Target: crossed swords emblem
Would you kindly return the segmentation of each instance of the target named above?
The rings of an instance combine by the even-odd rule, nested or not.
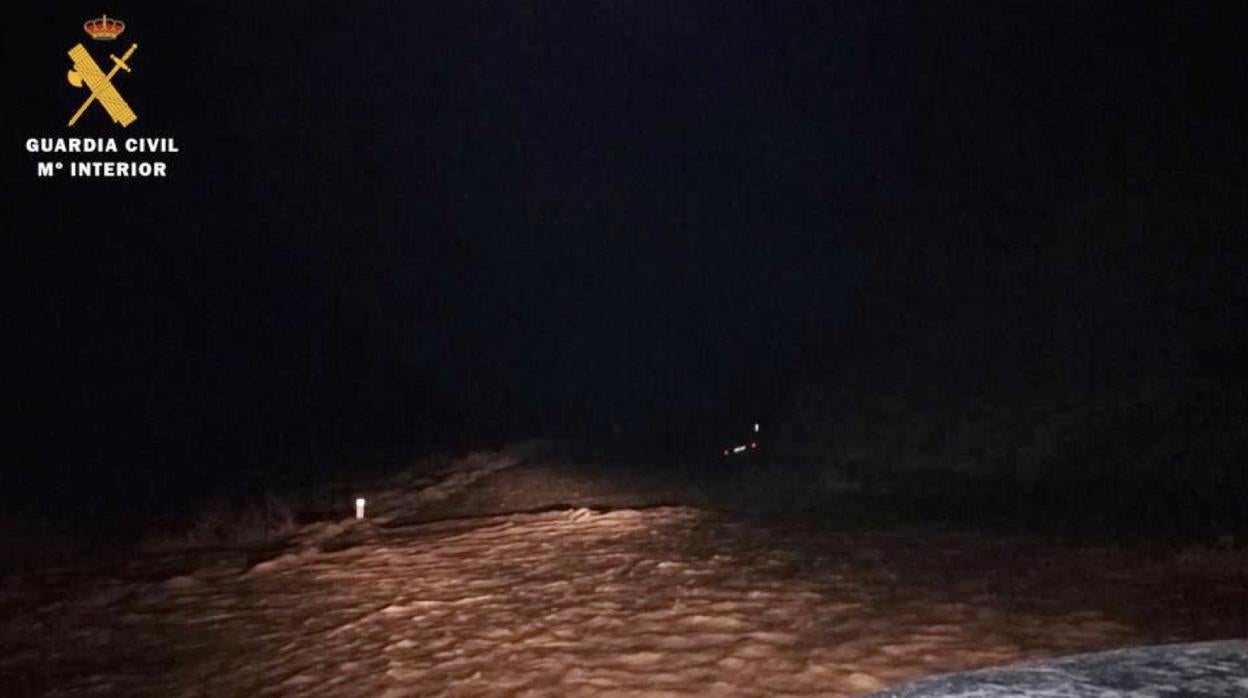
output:
[[[132,44],[121,58],[109,54],[115,66],[105,75],[87,50],[79,43],[69,50],[68,54],[74,63],[74,69],[69,71],[67,75],[68,81],[75,87],[81,87],[85,84],[91,93],[69,121],[70,128],[75,124],[92,103],[97,102],[105,109],[115,123],[125,127],[135,121],[137,116],[111,82],[119,70],[132,71],[127,62],[137,48],[137,44]]]

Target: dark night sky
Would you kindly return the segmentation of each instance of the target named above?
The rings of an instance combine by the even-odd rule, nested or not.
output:
[[[158,430],[174,436],[196,430],[205,444],[286,413],[292,422],[332,423],[351,413],[456,400],[460,418],[546,431],[717,417],[747,404],[777,405],[796,376],[817,366],[842,332],[855,294],[888,260],[869,253],[880,237],[917,229],[950,210],[983,211],[997,223],[1046,221],[1097,181],[1188,168],[1231,182],[1244,174],[1242,46],[1211,38],[1214,28],[1236,26],[1231,3],[658,2],[517,0],[513,2],[157,4],[57,3],[6,40],[10,106],[3,122],[6,217],[4,268],[13,326],[9,369],[28,432],[48,441],[82,438],[74,424],[149,439],[140,415],[171,414]],[[77,26],[104,10],[130,23],[122,42],[139,41],[133,74],[118,79],[141,118],[125,135],[175,135],[182,150],[167,181],[37,181],[21,144],[29,136],[71,135],[62,122],[80,98],[64,82],[67,46],[85,38]],[[72,135],[121,135],[95,110]]]

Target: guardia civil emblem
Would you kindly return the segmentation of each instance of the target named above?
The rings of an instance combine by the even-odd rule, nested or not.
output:
[[[128,62],[137,49],[137,44],[132,44],[120,58],[110,52],[109,57],[113,64],[108,73],[104,73],[98,64],[81,42],[68,51],[74,67],[67,74],[68,82],[76,88],[86,88],[90,94],[67,124],[72,128],[92,104],[99,104],[115,122],[125,128],[136,120],[137,116],[122,96],[113,82],[119,71],[132,72]],[[106,42],[115,40],[125,31],[125,22],[103,15],[84,23],[83,30],[95,41]]]

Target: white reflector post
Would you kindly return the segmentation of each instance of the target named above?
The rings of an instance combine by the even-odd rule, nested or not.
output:
[[[363,519],[365,516],[365,499],[361,497],[355,500],[356,519]]]

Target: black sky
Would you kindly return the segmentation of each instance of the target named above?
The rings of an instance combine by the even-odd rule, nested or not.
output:
[[[282,423],[329,425],[363,434],[417,429],[575,431],[611,423],[692,422],[778,406],[797,377],[820,367],[847,332],[856,293],[896,259],[874,253],[882,238],[919,234],[934,217],[970,216],[1028,233],[1101,184],[1188,170],[1220,182],[1240,182],[1245,162],[1242,55],[1232,3],[644,2],[512,2],[382,3],[65,3],[34,13],[6,43],[10,103],[4,123],[6,200],[5,275],[10,300],[13,396],[35,443],[88,440],[124,431],[126,444],[187,440],[207,446]],[[79,98],[64,81],[66,48],[84,38],[80,24],[103,11],[129,22],[127,40],[140,42],[132,73],[118,82],[141,118],[126,134],[175,136],[182,150],[165,181],[38,181],[21,143],[30,136],[121,135],[96,109],[73,134],[62,123]]]

